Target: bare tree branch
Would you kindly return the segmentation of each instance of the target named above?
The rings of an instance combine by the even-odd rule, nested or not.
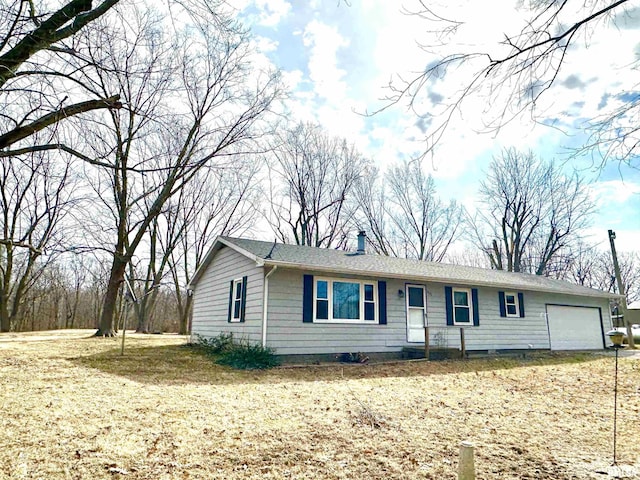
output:
[[[26,35],[14,46],[8,51],[0,56],[0,88],[4,85],[8,79],[12,78],[23,63],[39,51],[46,49],[52,45],[73,35],[79,31],[90,22],[98,18],[116,4],[120,0],[106,0],[93,10],[91,0],[72,0],[53,13],[47,20],[37,25],[36,29]]]
[[[370,113],[375,114],[406,100],[409,109],[419,116],[430,120],[431,126],[425,135],[424,153],[432,152],[452,123],[456,114],[462,112],[467,100],[473,97],[488,107],[478,114],[484,123],[483,130],[494,133],[526,111],[530,112],[532,119],[547,124],[541,117],[544,113],[537,110],[540,100],[555,84],[578,39],[584,37],[587,41],[599,34],[597,29],[610,25],[614,14],[624,11],[631,2],[627,0],[597,0],[577,5],[564,1],[533,1],[519,11],[531,13],[520,30],[513,33],[504,33],[503,40],[483,51],[467,44],[461,45],[459,51],[451,53],[450,47],[437,61],[429,63],[426,69],[408,80],[399,78],[389,84],[389,93],[382,106]],[[595,165],[601,165],[612,159],[636,168],[640,142],[637,126],[637,113],[640,108],[640,95],[629,99],[630,93],[623,91],[605,108],[600,116],[589,119],[580,126],[588,133],[588,140],[573,153],[577,155],[593,154]],[[450,79],[449,74],[464,66],[468,72],[459,89],[434,108],[421,102],[421,98],[437,81]],[[427,25],[435,25],[435,33],[449,37],[457,32],[460,22],[439,15],[421,1],[422,8],[411,13],[423,19]],[[455,38],[440,42],[439,47],[452,45]],[[433,55],[432,47],[422,46],[426,53]],[[573,14],[572,5],[579,9]],[[628,88],[638,90],[636,84]],[[632,68],[633,64],[620,67]],[[505,30],[512,27],[505,24]]]
[[[43,116],[27,125],[16,128],[0,136],[0,149],[5,148],[35,133],[61,121],[66,118],[93,110],[101,109],[105,109],[121,108],[120,95],[115,95],[108,98],[97,100],[91,100],[67,106]]]

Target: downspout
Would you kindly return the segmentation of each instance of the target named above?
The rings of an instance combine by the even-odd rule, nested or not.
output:
[[[269,283],[269,279],[270,275],[276,271],[278,267],[276,265],[265,275],[264,280],[263,305],[262,333],[262,346],[265,347],[267,346],[267,323],[268,305]]]

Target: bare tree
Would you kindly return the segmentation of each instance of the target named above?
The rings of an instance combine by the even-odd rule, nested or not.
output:
[[[583,242],[577,242],[562,256],[566,267],[563,272],[557,272],[557,277],[584,286],[614,293],[618,290],[612,257],[610,252],[600,250],[597,245],[590,245]],[[622,280],[628,304],[640,299],[640,254],[636,252],[622,252],[617,255],[620,268]]]
[[[618,257],[622,281],[627,299],[628,304],[640,299],[640,255],[636,252],[619,252]],[[595,265],[591,275],[587,277],[584,284],[591,287],[611,292],[617,292],[618,290],[612,258],[610,252],[599,252],[592,257]]]
[[[459,237],[464,218],[464,212],[454,199],[445,204],[436,194],[435,183],[431,175],[426,175],[419,162],[413,161],[390,167],[381,184],[374,175],[367,175],[357,188],[359,211],[370,234],[369,241],[377,252],[387,255],[438,262],[442,261],[452,243]]]
[[[618,262],[620,267],[622,280],[627,299],[627,303],[631,303],[640,300],[640,254],[637,252],[622,252],[618,254]],[[610,255],[606,255],[606,267],[602,269],[611,277],[615,277],[615,271],[613,267],[613,262]]]
[[[252,229],[258,217],[260,196],[256,177],[258,166],[252,157],[245,158],[239,157],[236,161],[236,168],[232,170],[204,171],[199,172],[197,179],[184,189],[176,203],[177,213],[172,219],[176,226],[173,231],[183,230],[182,234],[166,238],[162,245],[164,254],[169,254],[168,261],[179,318],[179,333],[186,334],[190,331],[189,325],[192,303],[192,297],[187,288],[195,272],[201,264],[210,245],[218,235],[243,235]],[[167,245],[173,241],[175,248],[168,249]]]
[[[258,214],[258,185],[255,177],[258,171],[258,165],[253,157],[242,157],[238,156],[233,169],[201,170],[190,184],[181,189],[176,196],[168,201],[160,214],[153,222],[148,233],[149,257],[144,259],[147,266],[145,277],[138,282],[139,292],[136,313],[138,320],[137,331],[148,333],[157,302],[161,295],[161,287],[167,276],[170,276],[179,316],[179,333],[187,334],[192,299],[185,289],[212,240],[219,235],[241,234],[251,229]],[[131,264],[132,271],[131,278],[136,278]]]
[[[65,311],[65,315],[64,328],[76,328],[77,322],[78,312],[80,305],[82,292],[86,288],[86,284],[88,276],[86,260],[82,256],[74,255],[64,263],[65,271],[64,279],[65,283],[64,295]]]
[[[601,287],[600,283],[595,279],[599,277],[600,269],[601,253],[598,249],[597,245],[588,244],[581,240],[578,240],[565,250],[561,256],[554,262],[555,268],[548,272],[548,276],[564,280],[581,285],[610,291],[611,286]]]
[[[55,254],[55,248],[60,240],[60,228],[62,220],[73,202],[71,195],[71,177],[68,164],[59,165],[45,153],[33,153],[12,161],[5,159],[0,163],[0,227],[2,231],[0,242],[0,330],[4,332],[9,331],[14,323],[18,320],[29,292],[47,264]],[[47,247],[53,250],[47,252]]]
[[[378,167],[368,166],[365,171],[354,187],[354,194],[351,208],[354,212],[355,222],[358,230],[366,229],[368,242],[376,253],[388,256],[398,256],[398,251],[394,248],[388,212],[387,200],[384,187],[380,183],[380,173]]]
[[[404,257],[438,262],[442,260],[450,246],[459,236],[460,227],[463,221],[463,209],[452,199],[447,205],[436,196],[435,183],[431,175],[425,175],[420,163],[414,161],[393,167],[387,172],[386,181],[390,188],[389,201],[391,205],[389,212],[395,235],[405,252]]]
[[[66,284],[65,286],[64,265],[58,259],[49,261],[44,265],[38,265],[37,273],[33,278],[31,287],[22,298],[22,306],[20,315],[12,321],[12,330],[19,331],[57,329],[64,327]]]
[[[433,51],[446,53],[437,55],[422,72],[408,80],[400,79],[390,85],[390,91],[385,108],[406,99],[417,114],[429,120],[430,128],[425,137],[427,151],[431,150],[441,139],[455,115],[471,103],[481,104],[484,110],[475,112],[482,117],[488,131],[495,131],[527,111],[536,119],[545,114],[544,106],[539,113],[536,108],[546,93],[551,90],[561,77],[560,73],[567,61],[582,46],[587,49],[591,40],[607,28],[621,24],[629,14],[633,4],[627,0],[563,1],[550,1],[536,0],[519,4],[519,11],[523,14],[521,23],[505,24],[502,39],[494,44],[479,47],[468,41],[458,41],[456,36],[463,31],[464,22],[436,10],[425,0],[418,0],[419,8],[409,12],[425,20],[426,31],[437,34],[437,41],[422,45],[426,56],[433,58]],[[627,92],[637,88],[637,83],[620,85],[621,91],[607,96],[610,101],[599,109],[599,116],[586,123],[588,139],[578,153],[592,153],[604,163],[609,159],[623,162],[637,167],[640,133],[637,121],[640,96]],[[451,83],[456,81],[455,75],[464,75],[460,88],[448,98],[420,113],[421,96],[427,94],[436,82]],[[635,63],[619,65],[628,72],[635,68]]]
[[[486,179],[481,182],[479,193],[481,205],[471,222],[475,242],[489,257],[492,267],[496,269],[518,272],[529,272],[541,275],[548,273],[561,251],[579,238],[579,234],[589,223],[594,205],[581,178],[576,174],[567,177],[553,162],[543,162],[530,153],[522,153],[510,148],[491,161]]]
[[[354,186],[361,176],[367,163],[357,150],[344,139],[329,136],[317,125],[301,123],[277,137],[276,143],[273,147],[270,162],[270,182],[271,210],[268,215],[268,220],[276,236],[283,242],[320,247],[334,247],[343,246],[348,239],[347,225],[350,221],[349,209],[346,208],[348,198],[352,193]]]
[[[82,317],[86,326],[90,327],[97,327],[99,319],[101,316],[104,299],[106,292],[111,262],[108,256],[98,255],[99,251],[93,251],[92,253],[97,254],[93,257],[87,257],[91,260],[88,261],[87,270],[89,277],[83,296],[87,300],[81,303]]]
[[[31,152],[50,150],[62,150],[91,161],[66,143],[55,139],[56,128],[59,123],[68,118],[98,109],[116,109],[120,107],[119,96],[110,91],[105,95],[79,95],[71,87],[77,79],[77,70],[67,61],[77,53],[65,43],[88,25],[100,18],[116,4],[119,0],[104,0],[94,7],[92,0],[72,0],[61,6],[22,0],[14,0],[0,5],[0,102],[2,112],[0,116],[0,157],[10,157]],[[48,132],[35,143],[33,136],[40,131]]]
[[[161,285],[166,272],[170,251],[175,248],[176,238],[185,233],[171,220],[175,214],[171,205],[165,205],[160,214],[153,219],[147,233],[148,237],[149,254],[146,263],[146,272],[143,278],[139,279],[132,261],[128,264],[130,271],[129,276],[133,289],[140,282],[141,286],[134,308],[135,314],[137,318],[136,333],[149,333],[152,318]],[[160,237],[164,233],[167,237],[166,250],[162,252],[157,251],[160,245]],[[169,224],[163,229],[165,220]]]
[[[85,31],[87,48],[83,52],[97,68],[83,71],[83,82],[99,91],[120,91],[123,109],[110,111],[110,124],[94,125],[87,133],[85,124],[81,127],[96,158],[108,165],[93,181],[94,189],[111,218],[114,244],[111,268],[97,335],[114,335],[113,325],[119,289],[128,264],[169,199],[178,193],[203,168],[229,169],[234,167],[234,155],[247,151],[260,134],[259,123],[279,93],[277,75],[257,72],[249,68],[252,53],[247,32],[221,10],[211,10],[217,5],[191,3],[185,9],[179,4],[172,5],[172,21],[154,11],[134,5],[115,9],[109,24],[96,23],[97,28]]]

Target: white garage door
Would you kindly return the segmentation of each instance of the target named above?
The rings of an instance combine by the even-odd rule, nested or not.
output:
[[[550,346],[551,350],[569,350],[592,349],[601,349],[604,347],[603,342],[602,330],[600,316],[600,310],[597,308],[566,306],[546,305],[550,339]]]

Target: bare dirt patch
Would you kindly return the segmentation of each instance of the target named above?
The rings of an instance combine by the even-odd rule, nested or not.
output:
[[[286,368],[263,372],[238,372],[212,364],[210,360],[184,347],[184,336],[128,336],[125,357],[119,356],[120,339],[77,337],[66,340],[61,333],[53,340],[0,342],[0,478],[19,479],[115,478],[148,479],[223,479],[248,478],[345,479],[368,478],[413,479],[456,479],[458,447],[465,438],[475,443],[477,479],[579,479],[606,478],[612,458],[613,392],[613,357],[599,355],[560,355],[523,359],[481,359],[462,362],[415,362],[386,365],[339,365],[328,367]],[[618,429],[618,459],[621,478],[640,478],[640,358],[620,358]]]

